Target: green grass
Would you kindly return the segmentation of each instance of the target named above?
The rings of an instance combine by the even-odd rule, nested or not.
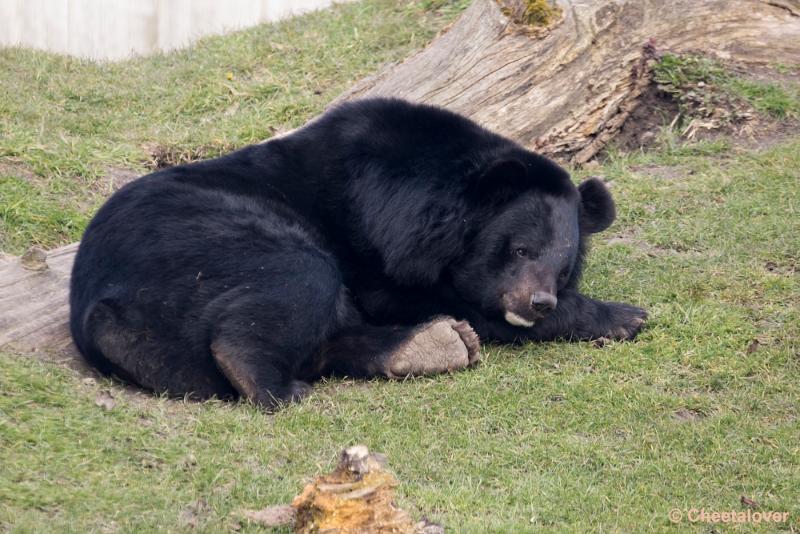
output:
[[[0,173],[0,198],[4,199],[0,207],[0,250],[18,252],[23,248],[23,244],[40,244],[49,245],[68,242],[78,236],[85,225],[87,214],[74,204],[74,197],[60,187],[62,183],[55,181],[51,184],[40,184],[13,173]]]
[[[799,531],[800,519],[800,135],[766,151],[732,150],[727,142],[667,146],[652,152],[629,155],[613,153],[596,173],[611,179],[620,217],[610,230],[596,237],[583,285],[589,295],[641,304],[651,312],[650,324],[636,341],[597,348],[587,343],[551,343],[485,348],[485,362],[476,369],[451,375],[397,382],[330,381],[318,386],[309,398],[270,417],[243,403],[188,403],[133,394],[107,382],[89,383],[73,371],[17,353],[0,353],[0,531],[25,532],[183,531],[259,530],[238,517],[238,510],[288,502],[312,476],[332,468],[339,450],[357,442],[388,454],[390,466],[401,481],[399,503],[413,513],[445,524],[450,532],[568,532]],[[14,79],[0,78],[26,94],[0,92],[0,101],[18,111],[2,117],[3,247],[14,252],[35,241],[49,246],[73,239],[107,191],[99,177],[104,166],[141,166],[148,156],[140,145],[151,140],[180,153],[208,153],[267,137],[273,130],[303,123],[352,80],[422,44],[465,3],[366,2],[205,42],[192,51],[104,67],[17,49],[0,52],[4,72],[15,72]],[[669,522],[670,509],[744,510],[740,497],[755,499],[763,510],[790,512],[789,523],[733,526]],[[95,395],[111,388],[119,404],[109,412],[94,405]],[[268,51],[272,43],[303,52],[290,56]],[[248,96],[236,96],[219,84],[230,84]],[[322,95],[313,92],[326,79]]]
[[[387,62],[399,60],[424,44],[468,2],[464,1],[427,0],[412,2],[368,0],[272,25],[265,25],[223,37],[208,38],[186,51],[117,63],[99,64],[61,56],[20,49],[0,49],[0,163],[0,194],[5,204],[25,207],[0,211],[0,249],[20,254],[31,243],[51,247],[77,240],[90,217],[109,192],[104,177],[112,167],[125,167],[144,172],[155,151],[177,161],[189,157],[209,157],[271,137],[274,133],[296,127],[314,115],[352,83]]]

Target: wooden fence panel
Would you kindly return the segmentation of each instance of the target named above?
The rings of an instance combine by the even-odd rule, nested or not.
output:
[[[50,0],[0,0],[0,46],[23,46],[99,60],[115,60],[188,46],[200,37],[248,27],[266,21],[273,21],[331,5],[333,0]]]

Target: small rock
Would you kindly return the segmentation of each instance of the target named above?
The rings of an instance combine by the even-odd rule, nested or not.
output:
[[[415,525],[415,534],[444,534],[445,530],[444,530],[443,526],[431,522],[425,517]]]
[[[362,445],[355,445],[348,448],[343,451],[339,462],[339,468],[355,474],[364,474],[370,471],[368,463],[369,456],[369,452],[366,446]]]
[[[376,469],[380,470],[386,468],[386,456],[381,453],[370,453],[366,447],[362,445],[356,445],[350,447],[342,452],[339,462],[338,469],[352,473],[356,475],[362,475]]]
[[[290,505],[277,505],[270,506],[261,510],[246,510],[242,511],[241,515],[249,521],[263,526],[272,528],[287,525],[293,525],[296,517],[296,510]]]
[[[48,269],[48,266],[46,262],[47,253],[41,247],[33,246],[26,251],[20,258],[20,264],[24,269],[32,271],[44,271]]]
[[[95,404],[100,407],[107,411],[111,411],[116,405],[116,401],[110,391],[106,390],[102,390],[95,398]]]
[[[755,509],[759,508],[759,504],[755,501],[743,495],[740,497],[740,501],[742,505],[750,508]]]
[[[601,167],[600,163],[596,160],[593,159],[584,163],[582,167],[586,170],[589,171],[595,171],[600,169]]]

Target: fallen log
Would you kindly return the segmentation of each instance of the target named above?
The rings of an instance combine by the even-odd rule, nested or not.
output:
[[[640,103],[639,98],[650,82],[650,61],[657,48],[680,52],[698,52],[727,61],[758,64],[795,63],[800,55],[800,0],[558,0],[557,9],[550,8],[541,0],[475,0],[459,19],[427,47],[409,58],[359,82],[336,101],[372,96],[392,96],[448,107],[539,152],[568,163],[580,164],[590,160],[612,139]],[[49,252],[27,267],[17,257],[0,257],[0,350],[74,352],[67,328],[68,278],[77,243]],[[43,261],[49,268],[37,271]]]
[[[46,253],[34,248],[20,258],[7,255],[0,256],[0,349],[9,349],[23,352],[50,351],[58,353],[67,353],[74,350],[67,323],[69,310],[68,301],[69,278],[78,243],[73,243]]]

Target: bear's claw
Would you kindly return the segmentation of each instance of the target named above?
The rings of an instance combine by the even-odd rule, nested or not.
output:
[[[624,304],[614,303],[612,306],[612,329],[602,337],[620,340],[632,339],[640,332],[646,321],[648,314],[644,309],[635,306]]]

